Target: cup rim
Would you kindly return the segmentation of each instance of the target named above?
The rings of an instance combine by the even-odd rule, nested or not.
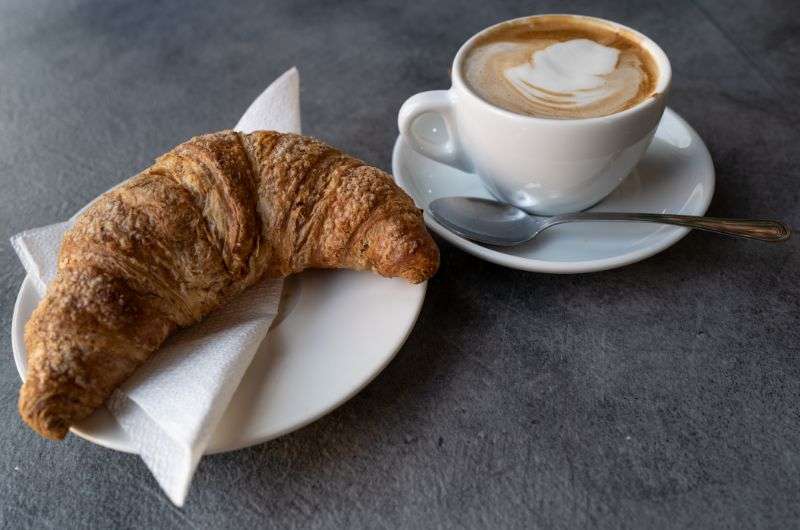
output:
[[[560,124],[564,126],[593,123],[603,121],[616,121],[630,115],[641,111],[652,106],[665,97],[670,88],[672,71],[670,62],[667,55],[659,45],[649,37],[634,29],[614,21],[592,16],[567,13],[545,13],[504,20],[487,27],[471,36],[459,49],[452,63],[453,81],[453,86],[463,90],[468,95],[501,115],[527,122],[537,123]],[[641,43],[652,56],[658,66],[658,80],[653,94],[642,101],[631,107],[610,115],[580,118],[555,118],[531,116],[517,113],[498,106],[479,96],[464,80],[462,74],[462,65],[464,58],[474,42],[480,37],[501,25],[526,20],[547,17],[566,17],[587,20],[627,31],[641,39]]]

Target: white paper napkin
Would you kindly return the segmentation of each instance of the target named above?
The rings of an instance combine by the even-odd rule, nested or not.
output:
[[[136,446],[141,457],[171,501],[180,506],[184,503],[193,474],[222,415],[277,313],[283,280],[266,280],[249,289],[199,323],[178,332],[108,400],[107,407]],[[297,69],[293,67],[276,80],[254,101],[234,128],[245,133],[261,129],[300,133],[299,76]],[[40,295],[44,295],[48,283],[55,277],[57,256],[62,236],[71,224],[72,220],[26,231],[12,237],[12,244]]]

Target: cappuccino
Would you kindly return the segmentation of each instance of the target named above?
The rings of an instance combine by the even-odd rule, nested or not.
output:
[[[495,27],[479,37],[467,51],[462,70],[468,86],[483,99],[494,105],[519,114],[543,118],[570,119],[607,116],[634,106],[653,95],[658,79],[658,69],[654,60],[635,33],[591,19],[573,16],[552,15],[512,21]]]

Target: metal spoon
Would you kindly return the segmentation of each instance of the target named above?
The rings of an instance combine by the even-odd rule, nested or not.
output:
[[[465,238],[483,243],[500,246],[514,246],[531,240],[545,230],[556,225],[571,222],[596,221],[625,221],[648,222],[675,225],[739,237],[775,242],[785,241],[790,237],[791,229],[780,221],[733,219],[666,214],[638,213],[582,212],[552,216],[539,216],[530,214],[514,206],[488,199],[465,197],[448,197],[434,200],[429,205],[429,211],[435,220],[453,232]]]

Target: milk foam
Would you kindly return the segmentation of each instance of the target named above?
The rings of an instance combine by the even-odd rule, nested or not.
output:
[[[612,95],[615,89],[604,77],[614,71],[620,54],[619,50],[602,45],[587,39],[575,39],[554,44],[542,50],[534,52],[529,63],[523,64],[506,69],[503,74],[515,88],[527,98],[558,107],[591,105]]]
[[[603,43],[593,40],[594,36],[570,35],[562,40],[557,32],[542,32],[540,37],[533,28],[529,39],[513,35],[507,41],[499,34],[473,48],[466,57],[463,70],[467,83],[482,97],[494,104],[515,112],[535,116],[557,118],[579,118],[609,115],[634,105],[650,95],[654,82],[654,74],[646,59],[644,50],[623,40],[620,49],[613,37],[599,38]]]

